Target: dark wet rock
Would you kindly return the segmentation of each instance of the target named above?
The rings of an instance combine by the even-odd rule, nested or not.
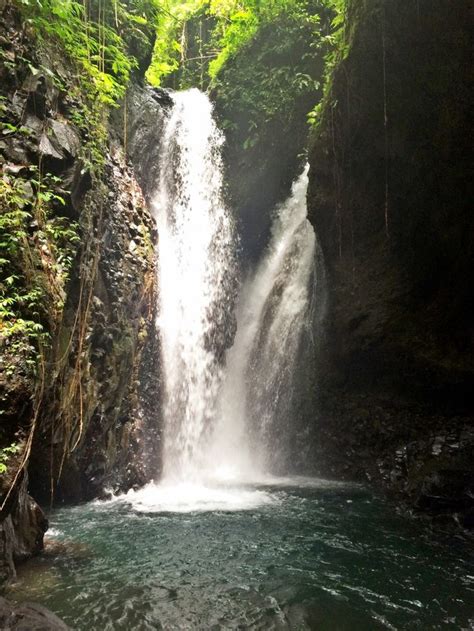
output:
[[[28,478],[26,474],[14,491],[0,518],[0,583],[16,575],[15,565],[24,561],[43,550],[43,538],[48,526],[48,522],[42,510],[28,493]],[[10,481],[4,479],[2,486],[2,501],[4,498]]]
[[[24,124],[26,128],[27,128],[36,135],[38,135],[41,133],[43,126],[43,122],[40,118],[33,114],[29,113],[26,117]]]
[[[421,509],[436,512],[449,512],[467,514],[474,510],[474,472],[467,470],[462,470],[442,469],[431,473],[425,477],[421,485],[421,489],[417,501],[417,507]]]
[[[153,88],[150,90],[152,98],[162,107],[165,108],[170,108],[173,106],[173,102],[172,91],[164,88]]]
[[[29,75],[22,86],[22,90],[25,94],[25,108],[29,111],[40,117],[46,116],[49,108],[48,99],[48,81],[44,74],[37,73]]]
[[[83,198],[79,215],[85,239],[82,259],[76,269],[69,289],[63,324],[63,337],[72,340],[69,352],[70,361],[65,361],[58,377],[47,390],[48,403],[29,469],[35,472],[33,488],[36,496],[47,500],[50,485],[48,472],[51,465],[58,476],[61,459],[61,440],[51,444],[50,418],[61,426],[80,428],[80,432],[68,438],[77,444],[61,468],[61,475],[55,495],[57,499],[70,502],[102,496],[106,488],[126,489],[149,480],[157,468],[159,439],[156,428],[159,416],[158,369],[155,363],[158,350],[155,326],[155,291],[154,246],[151,235],[154,222],[147,208],[141,191],[118,146],[110,147],[102,182],[95,182]],[[76,325],[78,309],[87,325],[79,338]],[[154,366],[142,381],[136,378],[150,363]],[[83,282],[88,289],[89,298],[85,303],[81,296]],[[54,463],[45,467],[44,461],[52,449]],[[77,352],[81,347],[80,373],[78,373]],[[78,377],[81,381],[80,392],[77,385]],[[79,391],[82,397],[81,406],[78,401]],[[76,394],[70,399],[71,387]]]
[[[53,119],[50,124],[56,144],[63,150],[73,157],[76,157],[79,151],[80,145],[80,140],[78,134],[74,131],[73,127],[65,122]]]
[[[64,155],[60,150],[56,149],[54,145],[49,138],[47,133],[43,132],[40,139],[39,146],[39,153],[43,156],[47,156],[59,159],[63,159]]]
[[[0,137],[0,160],[10,178],[41,162],[44,171],[57,177],[51,180],[54,192],[64,200],[64,205],[51,203],[51,212],[78,223],[81,241],[64,294],[65,305],[60,326],[54,329],[46,360],[47,372],[29,465],[29,486],[23,477],[0,517],[0,583],[15,574],[15,565],[40,551],[47,522],[35,501],[80,501],[107,494],[106,488],[125,490],[148,481],[158,471],[159,433],[157,426],[159,398],[158,338],[155,328],[156,284],[154,254],[156,227],[134,173],[125,162],[123,151],[112,137],[105,153],[103,170],[92,171],[81,159],[91,137],[74,123],[72,111],[79,103],[67,88],[75,80],[76,70],[67,59],[59,58],[55,48],[39,51],[24,29],[19,11],[10,2],[1,16],[0,43],[14,64],[0,66],[0,93],[4,98],[6,122],[14,129]],[[0,398],[2,409],[0,448],[26,438],[32,422],[36,382],[33,373],[24,369],[21,358],[12,357],[12,375],[0,370]],[[32,204],[36,195],[34,181],[25,185],[24,204]],[[155,114],[161,108],[148,94],[145,109],[152,103]],[[15,471],[14,463],[9,463],[9,470]]]
[[[466,481],[474,468],[474,379],[472,313],[474,290],[474,254],[469,242],[474,226],[468,200],[472,197],[468,161],[470,61],[469,7],[463,2],[455,13],[444,1],[409,3],[399,0],[385,0],[381,12],[369,4],[351,9],[351,40],[347,57],[336,70],[310,154],[309,215],[323,249],[327,274],[327,310],[316,333],[320,340],[316,374],[315,448],[320,472],[371,480],[419,507],[433,511],[461,511],[468,522],[471,509]]]
[[[30,154],[27,147],[22,140],[15,137],[6,139],[4,146],[4,154],[6,158],[16,163],[28,164],[29,160],[29,156]]]
[[[161,139],[166,113],[172,105],[172,100],[167,90],[149,88],[136,85],[132,85],[127,92],[126,103],[119,111],[115,113],[113,124],[126,148],[127,156],[134,168],[134,172],[148,203],[150,203],[159,181],[159,174]],[[125,131],[123,123],[125,115],[127,120],[126,133],[126,138],[122,137]]]
[[[67,631],[71,629],[60,620],[57,616],[41,605],[33,603],[26,603],[19,605],[11,603],[4,598],[0,596],[0,628],[4,631]]]

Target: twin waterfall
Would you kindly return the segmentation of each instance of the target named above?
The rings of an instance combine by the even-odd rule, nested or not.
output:
[[[164,377],[164,412],[165,434],[163,475],[165,479],[196,480],[208,464],[208,450],[217,410],[217,400],[223,377],[223,360],[225,340],[233,305],[232,288],[235,276],[235,234],[232,219],[222,199],[222,176],[221,149],[223,138],[212,118],[212,107],[206,96],[195,89],[174,95],[174,105],[166,125],[162,148],[160,185],[156,200],[156,214],[159,236],[158,264],[159,270],[159,325],[162,349],[162,369]]]
[[[290,198],[276,210],[270,243],[256,271],[244,281],[240,282],[237,258],[238,239],[232,215],[223,198],[222,135],[212,118],[212,106],[207,96],[195,89],[173,95],[174,105],[168,117],[162,142],[161,175],[155,202],[155,210],[159,234],[158,259],[160,297],[158,323],[162,345],[163,412],[164,429],[162,486],[173,488],[189,485],[207,488],[227,482],[233,483],[258,481],[273,471],[282,448],[282,427],[287,421],[291,425],[291,394],[302,331],[309,317],[309,286],[314,271],[315,237],[306,215],[307,170],[294,184]]]

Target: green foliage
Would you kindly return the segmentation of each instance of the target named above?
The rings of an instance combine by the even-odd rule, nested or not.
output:
[[[103,167],[107,141],[107,121],[109,108],[116,106],[125,94],[131,75],[151,52],[161,0],[16,0],[24,18],[24,24],[34,32],[40,46],[47,50],[53,47],[68,60],[68,86],[49,69],[42,68],[61,91],[68,91],[72,120],[82,132],[81,157],[85,171],[98,175]],[[35,74],[38,70],[29,64],[31,72]]]
[[[73,87],[72,94],[74,104],[71,110],[70,119],[78,128],[82,133],[82,137],[83,141],[80,148],[80,156],[84,172],[89,172],[93,174],[99,174],[104,166],[108,135],[106,123],[106,114],[101,103],[92,99],[84,98],[83,87]]]
[[[238,121],[245,149],[252,148],[258,141],[259,129],[271,121],[277,121],[286,129],[297,101],[306,95],[317,94],[322,84],[328,84],[332,68],[341,54],[346,0],[206,0],[190,0],[186,2],[168,0],[166,11],[159,19],[158,35],[153,58],[147,77],[153,85],[166,84],[178,89],[198,84],[202,89],[209,88],[216,92],[223,111],[233,113],[222,123],[228,129]],[[315,108],[307,118],[313,123],[319,110]],[[322,65],[317,62],[325,56],[326,68],[323,79]]]
[[[168,82],[167,77],[193,63],[199,67],[199,72],[207,76],[207,83],[215,81],[224,66],[247,46],[252,44],[260,31],[273,23],[283,20],[297,24],[303,29],[312,24],[317,29],[319,18],[314,8],[316,3],[321,8],[327,7],[332,4],[332,0],[321,0],[317,3],[306,0],[209,0],[190,0],[183,2],[176,0],[169,0],[158,21],[158,35],[152,62],[146,78],[153,84],[158,85]],[[186,87],[186,81],[180,83],[180,87]],[[193,84],[198,84],[195,75]]]
[[[320,11],[327,5],[324,1],[314,2],[307,0],[275,0],[264,3],[259,0],[248,0],[242,4],[237,2],[231,3],[220,0],[214,0],[211,4],[211,11],[218,12],[220,7],[225,3],[229,8],[227,15],[219,14],[226,19],[220,24],[219,54],[211,63],[209,68],[211,77],[215,79],[227,60],[239,53],[257,35],[258,31],[276,23],[285,22],[291,30],[295,30],[294,35],[298,36],[297,30],[307,30],[312,31],[315,38],[319,40]],[[284,38],[287,43],[280,42],[280,46],[288,47],[290,38]],[[278,53],[279,43],[275,42],[276,55]],[[232,3],[234,8],[230,9]]]
[[[219,111],[225,116],[221,123],[232,136],[232,143],[243,144],[244,149],[252,149],[267,134],[287,134],[294,128],[295,116],[303,117],[316,97],[320,88],[329,16],[325,3],[315,0],[292,2],[275,17],[268,8],[261,18],[262,22],[254,36],[240,47],[239,52],[230,54],[214,78],[213,85],[219,105]]]
[[[249,92],[239,97],[254,111],[256,99],[263,105],[267,121],[275,115],[283,99],[283,111],[288,98],[293,99],[303,92],[320,88],[305,69],[306,59],[293,60],[297,63],[278,64],[278,60],[303,37],[312,42],[310,51],[306,50],[304,54],[319,54],[325,50],[325,69],[322,81],[324,94],[328,94],[333,69],[348,54],[350,37],[346,27],[348,11],[354,3],[348,0],[219,0],[168,0],[158,20],[158,35],[151,65],[146,76],[153,85],[172,83],[174,88],[183,88],[195,85],[221,87],[227,82],[222,73],[238,55],[244,55],[268,28],[274,29],[273,41],[264,52],[267,59],[252,59],[246,71],[256,76],[234,78],[234,83],[239,84],[238,88]],[[308,115],[309,124],[314,125],[323,106],[319,103]],[[249,147],[255,140],[251,132],[262,120],[255,118],[249,125],[249,134],[246,142]],[[321,13],[332,16],[331,28],[321,25]],[[231,85],[226,85],[227,90],[237,97]],[[274,57],[275,63],[268,59],[271,53]],[[259,72],[259,65],[267,66]],[[269,67],[278,69],[268,73]]]
[[[17,443],[13,443],[8,446],[0,449],[0,474],[5,474],[7,471],[7,467],[8,461],[12,456],[16,454],[21,450],[21,446]]]
[[[16,0],[23,14],[25,26],[32,29],[40,44],[46,51],[53,46],[70,62],[67,87],[49,69],[47,72],[60,89],[69,93],[71,104],[71,118],[82,132],[81,157],[85,170],[98,175],[103,167],[106,150],[108,108],[116,106],[125,93],[131,76],[151,53],[162,0]],[[38,71],[30,66],[30,70],[34,73]]]
[[[35,368],[34,348],[38,350],[48,341],[48,332],[53,328],[63,308],[65,293],[64,289],[67,282],[79,239],[76,223],[60,215],[57,210],[64,205],[64,198],[58,194],[59,179],[49,174],[42,175],[37,167],[29,167],[17,172],[9,172],[6,168],[0,180],[0,342],[5,351],[5,356],[23,357],[30,370]],[[13,372],[15,361],[2,366],[7,375]]]
[[[233,11],[228,11],[227,15],[221,13],[217,13],[218,7],[213,8],[211,5],[211,10],[224,19],[224,24],[219,24],[220,36],[218,42],[220,51],[217,56],[209,65],[209,73],[211,78],[215,79],[223,66],[228,59],[239,52],[239,50],[249,42],[262,24],[261,16],[256,12],[254,7],[241,8],[237,5]]]
[[[146,75],[148,81],[155,86],[160,85],[167,76],[178,69],[185,56],[185,40],[187,23],[202,7],[202,0],[190,0],[183,2],[176,0],[163,0],[163,7],[157,23],[157,34],[151,63]]]
[[[98,99],[100,103],[113,106],[123,96],[132,72],[139,64],[137,57],[149,44],[151,33],[155,27],[156,17],[160,8],[157,0],[92,0],[85,2],[54,0],[19,0],[26,21],[46,43],[53,41],[59,44],[70,58],[82,66],[84,86],[94,99]]]
[[[331,33],[325,36],[325,40],[328,45],[328,51],[325,57],[325,70],[323,80],[323,97],[308,114],[307,119],[310,126],[314,131],[321,119],[321,115],[329,97],[332,79],[334,71],[337,65],[347,57],[350,46],[349,35],[347,29],[348,19],[347,19],[350,2],[350,0],[328,0],[328,6],[333,10],[334,14],[331,24]]]

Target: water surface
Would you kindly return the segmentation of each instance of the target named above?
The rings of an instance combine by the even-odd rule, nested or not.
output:
[[[261,486],[207,488],[153,487],[117,500],[57,510],[50,516],[54,543],[49,553],[32,565],[27,564],[9,597],[39,601],[53,610],[75,629],[88,631],[174,629],[315,629],[319,631],[395,629],[472,629],[474,614],[474,566],[468,542],[457,536],[428,533],[419,523],[396,514],[392,507],[362,488],[318,481],[302,479]]]

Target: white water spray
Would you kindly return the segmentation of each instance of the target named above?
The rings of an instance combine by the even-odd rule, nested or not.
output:
[[[249,278],[242,288],[237,315],[237,332],[234,344],[228,353],[226,378],[220,400],[219,425],[215,433],[215,454],[225,468],[225,462],[235,463],[237,476],[259,478],[278,469],[278,460],[282,460],[286,446],[285,438],[291,434],[293,381],[299,354],[301,337],[305,326],[310,326],[310,280],[314,270],[315,234],[307,218],[306,196],[308,183],[307,166],[302,175],[293,185],[291,195],[276,211],[273,224],[271,241],[263,258],[254,275]]]
[[[221,148],[224,139],[212,119],[212,106],[207,97],[196,89],[173,95],[174,106],[168,118],[162,143],[161,174],[155,205],[159,235],[158,256],[160,301],[158,322],[162,346],[163,410],[164,421],[163,476],[159,485],[151,485],[127,497],[139,510],[160,511],[210,510],[214,507],[239,510],[274,500],[264,491],[244,489],[238,484],[271,480],[268,475],[272,468],[273,431],[280,431],[279,420],[284,413],[291,423],[291,412],[284,403],[291,401],[292,378],[303,328],[308,318],[310,277],[313,269],[315,237],[306,215],[307,169],[294,185],[290,198],[276,210],[271,242],[255,274],[243,285],[237,313],[237,331],[232,348],[225,353],[233,326],[233,289],[236,283],[236,244],[231,216],[223,201]]]
[[[212,118],[212,106],[208,98],[196,89],[173,95],[174,105],[166,125],[162,148],[162,166],[159,189],[155,203],[159,237],[159,324],[162,348],[162,368],[164,380],[164,479],[191,482],[200,480],[207,464],[209,435],[215,420],[217,397],[222,377],[221,359],[224,352],[225,329],[232,309],[232,283],[234,275],[234,236],[231,218],[222,198],[222,166],[220,153],[223,139]]]

